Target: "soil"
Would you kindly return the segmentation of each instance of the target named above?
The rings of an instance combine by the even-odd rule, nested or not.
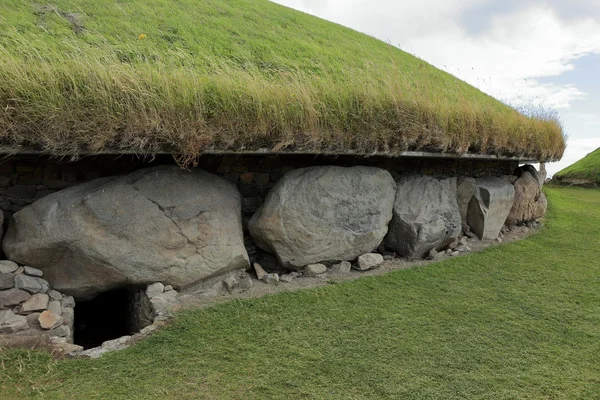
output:
[[[300,277],[295,279],[290,283],[280,282],[276,284],[268,284],[257,279],[253,271],[250,274],[252,278],[252,287],[246,291],[235,287],[230,293],[222,286],[222,277],[182,290],[178,297],[183,309],[200,308],[236,299],[248,299],[261,297],[266,295],[289,291],[295,291],[324,286],[334,282],[336,283],[353,280],[368,276],[378,276],[394,271],[427,266],[452,257],[446,255],[436,260],[418,260],[414,261],[398,258],[386,262],[376,269],[362,272],[352,269],[348,274],[333,274],[329,273],[316,277]],[[486,240],[482,241],[475,239],[467,238],[467,246],[473,251],[469,253],[463,253],[455,257],[460,257],[489,248],[524,239],[538,231],[541,227],[534,227],[530,225],[532,227],[522,226],[515,227],[501,236],[501,243],[497,240]],[[284,271],[271,271],[265,268],[269,272],[287,273]]]

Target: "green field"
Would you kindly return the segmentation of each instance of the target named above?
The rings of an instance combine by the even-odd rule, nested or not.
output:
[[[273,150],[369,154],[377,151],[392,154],[408,150],[484,153],[528,157],[547,161],[561,158],[565,145],[562,128],[550,110],[527,117],[465,83],[392,46],[368,36],[264,0],[54,0],[48,3],[31,0],[3,0],[0,4],[0,109],[0,145],[9,150],[23,146],[58,155],[117,151],[137,153],[173,152],[185,160],[208,150],[224,151]]]
[[[565,180],[587,180],[593,182],[600,186],[600,148],[594,151],[572,165],[562,170],[555,175],[556,180],[559,182]]]
[[[3,399],[21,398],[116,399],[235,399],[298,398],[347,399],[400,398],[405,399],[600,399],[600,266],[596,244],[600,242],[600,190],[547,188],[551,207],[544,231],[524,241],[500,246],[483,252],[422,267],[300,292],[280,294],[252,300],[234,301],[207,309],[183,312],[161,332],[127,350],[108,354],[97,360],[72,360],[54,361],[46,353],[17,350],[0,350],[0,389]]]

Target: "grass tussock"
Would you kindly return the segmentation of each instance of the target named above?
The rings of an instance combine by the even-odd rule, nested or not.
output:
[[[73,154],[111,150],[144,153],[163,151],[194,157],[206,150],[238,151],[263,149],[318,152],[397,153],[410,150],[519,156],[549,161],[561,158],[565,145],[562,127],[553,115],[541,113],[527,117],[459,80],[394,47],[357,32],[263,0],[178,0],[155,0],[122,2],[53,0],[50,5],[27,0],[3,0],[0,8],[0,140],[7,147],[29,146],[54,154]]]

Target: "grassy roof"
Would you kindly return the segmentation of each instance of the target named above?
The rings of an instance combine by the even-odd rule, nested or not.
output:
[[[600,186],[600,147],[590,154],[568,167],[555,174],[555,178],[558,178],[559,181],[567,179],[570,180],[588,180],[596,183]]]
[[[551,160],[560,158],[565,147],[561,125],[550,116],[526,117],[467,84],[390,45],[347,28],[262,0],[49,0],[1,0],[0,5],[0,142],[6,147],[28,146],[54,154],[76,154],[111,150],[144,153],[165,151],[193,157],[207,150],[246,151],[261,149],[318,152],[398,153],[409,150],[506,155]]]

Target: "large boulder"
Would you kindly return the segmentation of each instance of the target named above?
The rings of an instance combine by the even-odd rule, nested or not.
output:
[[[255,214],[249,222],[249,229],[257,245],[263,249],[276,255],[284,267],[297,270],[307,265],[327,261],[353,260],[362,254],[371,252],[381,243],[387,232],[387,225],[391,219],[396,185],[388,171],[371,167],[358,167],[346,168],[334,166],[325,166],[294,170],[282,177],[268,195],[263,205]]]
[[[548,203],[546,198],[537,179],[528,172],[524,172],[514,183],[515,193],[514,203],[506,221],[506,225],[514,225],[519,223],[530,222],[542,218],[546,211]]]
[[[480,239],[494,239],[498,238],[499,234],[514,203],[515,190],[512,184],[508,182],[505,178],[488,176],[490,177],[477,178],[477,187],[474,195],[469,204],[467,218],[467,222],[473,233],[477,235]]]
[[[393,211],[393,216],[385,242],[387,246],[403,257],[414,258],[422,258],[432,249],[441,249],[458,237],[461,231],[461,218],[457,200],[457,178],[439,179],[426,176],[406,176],[399,179]]]
[[[143,285],[159,281],[179,288],[209,277],[232,270],[248,267],[249,261],[244,247],[241,217],[241,197],[234,185],[218,177],[200,170],[186,171],[174,166],[163,166],[138,171],[124,177],[99,179],[49,195],[15,213],[3,242],[3,248],[9,259],[41,269],[53,288],[79,298],[90,298],[103,291],[127,285]]]

